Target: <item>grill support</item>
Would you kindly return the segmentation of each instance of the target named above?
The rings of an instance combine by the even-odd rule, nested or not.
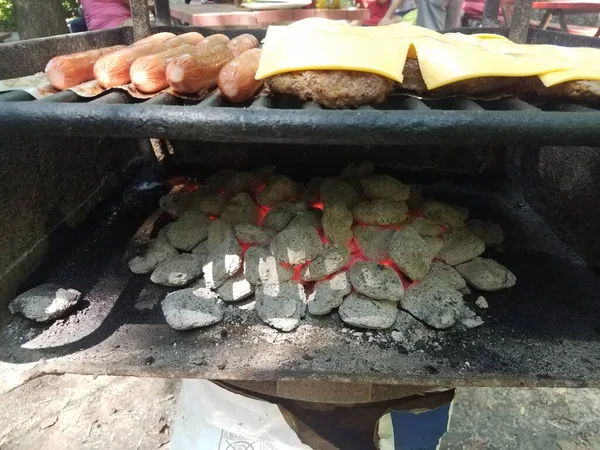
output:
[[[167,26],[171,25],[170,7],[169,0],[155,0],[155,10],[156,24],[159,25],[167,25]]]
[[[499,27],[498,16],[498,12],[501,4],[501,0],[486,0],[484,4],[484,8],[482,16],[482,27]]]
[[[133,22],[133,32],[134,42],[148,36],[152,33],[149,16],[147,0],[130,0],[130,6]]]
[[[532,11],[533,0],[515,0],[514,11],[510,26],[509,39],[518,44],[523,44],[527,42]]]

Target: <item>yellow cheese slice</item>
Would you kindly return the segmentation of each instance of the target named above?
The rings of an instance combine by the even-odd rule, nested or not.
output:
[[[402,83],[403,78],[402,74],[410,43],[409,39],[395,39],[391,44],[389,39],[382,37],[368,37],[347,33],[328,32],[316,29],[307,32],[300,27],[269,27],[262,51],[256,79],[260,80],[277,74],[295,71],[310,70],[348,70],[374,73]]]

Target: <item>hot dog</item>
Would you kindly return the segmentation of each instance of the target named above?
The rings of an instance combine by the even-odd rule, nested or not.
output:
[[[243,53],[226,64],[221,70],[218,76],[218,85],[222,95],[232,102],[242,102],[251,99],[262,85],[262,81],[255,80],[255,76],[259,65],[261,50],[254,48]]]
[[[185,44],[194,45],[198,45],[205,38],[202,34],[195,32],[189,32],[173,37],[166,42],[166,44],[181,45]]]
[[[99,84],[105,88],[109,88],[122,85],[130,82],[130,69],[135,60],[141,57],[170,49],[181,45],[182,41],[177,37],[172,37],[159,42],[139,43],[127,48],[113,52],[99,59],[94,66],[94,75]]]
[[[257,48],[259,43],[256,37],[250,34],[244,34],[234,38],[227,44],[234,54],[235,57],[239,56],[246,51],[253,48]]]
[[[165,41],[176,36],[174,33],[166,32],[162,32],[147,37],[139,40],[139,41],[133,43],[132,45],[138,45],[150,43],[156,43]]]
[[[170,62],[167,68],[167,79],[170,86],[178,92],[186,94],[196,93],[202,89],[208,89],[214,87],[217,83],[217,77],[222,67],[234,58],[232,50],[226,45],[220,44],[209,50],[203,53],[187,54],[177,57]]]
[[[220,44],[227,44],[230,40],[226,35],[222,34],[215,34],[207,37],[198,44],[198,48],[199,52],[203,52],[209,50],[213,47]]]
[[[80,84],[94,79],[94,65],[99,59],[108,54],[127,47],[121,45],[116,46],[86,51],[68,55],[63,55],[52,58],[48,63],[45,69],[46,74],[51,85],[55,88],[61,90],[65,90]]]
[[[141,57],[135,60],[130,69],[130,77],[132,82],[137,90],[143,93],[149,94],[158,92],[169,86],[166,74],[168,64],[176,57],[186,54],[193,54],[198,52],[197,47],[193,45],[183,45],[155,54]]]

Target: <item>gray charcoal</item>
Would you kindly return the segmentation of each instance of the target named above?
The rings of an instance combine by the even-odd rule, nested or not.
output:
[[[429,246],[414,229],[410,227],[406,227],[394,233],[390,241],[389,250],[390,256],[392,260],[403,273],[412,280],[422,280],[426,276],[431,264],[431,250]]]
[[[424,281],[431,281],[437,284],[446,286],[459,291],[466,288],[466,283],[463,277],[458,273],[456,269],[440,261],[432,261],[431,267]]]
[[[359,180],[366,197],[370,199],[386,199],[397,202],[402,201],[406,201],[409,197],[410,190],[408,186],[402,183],[398,180],[388,175],[372,175]]]
[[[202,260],[198,255],[190,254],[180,254],[172,257],[160,263],[152,273],[150,279],[154,283],[166,286],[176,287],[181,287],[187,285],[202,274]]]
[[[490,248],[499,246],[504,240],[504,234],[502,228],[497,224],[490,221],[485,221],[474,219],[466,222],[467,229],[469,230],[483,241],[486,247]]]
[[[173,246],[168,243],[166,239],[159,237],[159,238],[148,241],[145,246],[145,250],[142,254],[131,259],[128,264],[131,271],[136,274],[147,274],[153,271],[160,263],[177,254],[177,250]]]
[[[344,300],[339,309],[340,318],[347,324],[356,327],[370,329],[387,329],[393,326],[396,319],[398,311],[396,303],[371,299],[356,292],[351,292]]]
[[[209,326],[218,323],[223,319],[224,313],[223,307],[218,301],[218,296],[213,292],[208,289],[199,288],[194,290],[189,288],[169,293],[163,300],[161,304],[163,313],[168,324],[173,328],[177,330],[187,330]]]
[[[328,314],[334,309],[340,306],[344,302],[344,297],[350,293],[352,288],[348,278],[347,272],[340,272],[328,280],[318,281],[315,285],[314,290],[308,298],[308,310],[310,314],[319,316]]]
[[[269,245],[273,254],[279,262],[294,265],[302,264],[317,257],[321,251],[323,247],[322,241],[314,227],[300,226],[299,227],[287,228],[278,234]]]
[[[345,247],[353,237],[351,227],[353,223],[353,219],[351,211],[347,208],[345,204],[341,202],[324,204],[322,223],[324,233],[326,238],[333,244],[340,247]]]
[[[238,172],[227,181],[224,189],[226,194],[233,196],[243,192],[254,194],[260,187],[264,183],[262,178],[257,173],[251,172]]]
[[[353,186],[346,181],[340,178],[325,178],[320,185],[320,197],[323,204],[344,203],[348,208],[352,208],[359,200],[359,195]]]
[[[259,205],[264,206],[272,206],[280,202],[294,199],[298,197],[300,192],[299,188],[295,181],[284,175],[275,175],[267,180],[265,188],[256,195],[256,200]]]
[[[46,283],[31,289],[21,294],[11,301],[9,305],[9,309],[12,314],[18,314],[37,322],[45,322],[57,319],[66,315],[77,303],[81,296],[81,292],[74,289],[66,288],[50,283]]]
[[[244,273],[249,282],[254,285],[265,284],[263,285],[275,284],[279,284],[290,280],[294,274],[293,268],[281,266],[268,248],[256,246],[257,247],[251,247],[246,251],[244,259]]]
[[[165,229],[165,236],[169,243],[176,248],[185,251],[190,251],[200,242],[206,239],[208,232],[208,228],[210,221],[206,216],[193,210],[185,212],[177,221],[169,224]]]
[[[448,264],[454,266],[468,261],[482,254],[485,250],[485,246],[482,240],[465,228],[461,229],[453,230],[449,231],[443,235],[444,243],[443,247],[438,255],[439,259]]]
[[[188,192],[174,192],[166,195],[160,198],[159,203],[160,207],[166,212],[175,217],[179,217],[191,207],[192,203],[193,197],[192,193]]]
[[[423,241],[426,243],[430,260],[433,260],[440,252],[444,245],[444,241],[440,238],[428,236],[422,236]]]
[[[391,332],[391,336],[393,340],[400,344],[408,350],[413,351],[418,344],[427,342],[434,334],[434,332],[428,328],[421,322],[405,311],[399,310],[396,321],[394,324],[394,331]]]
[[[201,266],[202,264],[203,266],[207,259],[210,252],[208,248],[208,241],[206,240],[201,242],[192,250],[192,253],[198,256],[201,262]]]
[[[260,209],[249,194],[245,193],[240,193],[233,197],[221,215],[221,219],[223,219],[233,227],[240,224],[245,223],[257,224],[260,217]]]
[[[319,229],[322,227],[322,211],[316,208],[309,208],[305,211],[301,211],[297,212],[287,226],[289,228],[301,226],[308,226],[313,227]]]
[[[484,309],[488,309],[489,307],[489,305],[485,297],[481,296],[480,296],[476,299],[475,303],[479,308]]]
[[[294,281],[290,281],[275,285],[261,285],[256,288],[256,303],[255,308],[259,316],[264,322],[273,327],[282,331],[287,332],[294,330],[299,324],[306,311],[306,296],[302,285]]]
[[[407,206],[405,202],[396,202],[384,199],[374,199],[376,200],[363,201],[357,204],[352,210],[353,218],[358,222],[371,225],[389,225],[402,223],[407,218],[408,210]]]
[[[463,210],[445,203],[431,200],[426,200],[423,205],[423,217],[430,219],[436,223],[451,228],[462,228],[465,226],[465,222],[468,215],[468,210]]]
[[[349,270],[349,278],[352,285],[356,291],[373,299],[397,302],[402,298],[404,291],[401,278],[393,268],[374,262],[356,261]]]
[[[418,217],[409,217],[404,224],[405,226],[409,226],[413,228],[422,236],[428,236],[432,237],[439,236],[443,232],[443,228],[432,220],[424,218]]]
[[[402,308],[418,319],[430,326],[437,329],[446,329],[452,327],[462,316],[464,307],[465,307],[462,296],[459,292],[442,284],[433,281],[429,282],[425,282],[414,284],[407,289],[401,302]]]
[[[331,274],[335,273],[346,265],[350,258],[350,253],[348,249],[331,245],[325,245],[319,255],[302,268],[301,275],[301,279],[304,281],[315,281],[320,280]]]
[[[229,302],[236,302],[244,299],[254,294],[254,286],[248,282],[242,270],[235,275],[223,283],[217,290],[217,292],[222,300]]]
[[[234,232],[232,227],[229,223],[222,219],[217,219],[212,221],[208,228],[207,244],[207,249],[209,252],[211,251],[222,242],[226,240],[230,240],[235,238]]]
[[[268,211],[263,220],[262,227],[271,228],[277,231],[282,231],[291,221],[299,211],[306,210],[306,205],[296,202],[285,201],[275,205]]]
[[[246,224],[240,224],[235,226],[235,234],[238,240],[243,244],[256,245],[268,245],[276,234],[276,232],[268,228],[263,228],[257,225],[245,223]]]
[[[219,193],[217,194],[202,195],[193,201],[192,208],[201,212],[208,216],[221,216],[221,215],[229,203],[229,197]]]
[[[480,326],[484,324],[484,323],[483,319],[479,316],[477,316],[473,318],[465,318],[461,320],[461,322],[465,327],[470,328],[475,328]]]
[[[354,235],[356,243],[366,258],[373,260],[382,261],[390,258],[388,250],[391,238],[394,233],[394,230],[387,228],[382,228],[374,226],[356,226],[354,229]]]
[[[210,252],[202,268],[207,287],[213,289],[220,287],[226,280],[236,274],[242,268],[241,248],[236,239],[232,238],[221,243]]]
[[[456,270],[462,275],[470,286],[483,291],[495,291],[512,287],[516,284],[516,278],[514,274],[504,266],[491,259],[478,257],[470,261],[456,266]]]

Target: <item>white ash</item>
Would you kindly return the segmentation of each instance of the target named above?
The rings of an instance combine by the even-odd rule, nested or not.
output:
[[[147,274],[153,271],[160,263],[177,254],[177,250],[163,238],[159,237],[159,238],[148,241],[144,247],[144,251],[141,255],[133,257],[129,262],[128,265],[131,271],[136,274]]]
[[[484,309],[488,309],[489,307],[489,305],[485,297],[481,296],[480,296],[476,299],[475,303],[479,308]]]
[[[306,209],[306,204],[297,202],[285,201],[273,206],[266,214],[262,222],[262,227],[271,228],[277,231],[282,231],[289,224],[296,214],[298,212]]]
[[[431,250],[429,246],[413,228],[407,227],[394,233],[390,241],[389,249],[389,253],[392,260],[404,274],[412,280],[422,280],[426,276],[431,264]]]
[[[224,312],[222,304],[219,303],[217,294],[208,289],[183,289],[168,294],[162,302],[161,305],[163,313],[168,324],[173,328],[177,330],[186,330],[209,326],[219,322],[223,319]]]
[[[483,291],[495,291],[512,287],[516,284],[516,276],[504,266],[494,260],[485,258],[478,257],[470,261],[456,266],[456,270],[462,275],[470,286]]]
[[[405,202],[396,202],[384,199],[377,199],[373,200],[363,201],[352,207],[353,218],[358,222],[371,225],[387,225],[398,224],[406,220],[408,212],[407,206]]]
[[[308,310],[310,314],[319,316],[328,314],[334,309],[340,306],[344,300],[344,297],[350,293],[352,288],[349,281],[347,272],[341,272],[326,280],[315,282],[314,291],[308,296]]]
[[[224,189],[228,181],[237,174],[237,170],[227,169],[221,169],[206,179],[205,183],[208,188],[214,191],[218,191]]]
[[[256,285],[262,284],[266,285],[275,284],[279,284],[291,280],[294,274],[293,268],[282,266],[268,248],[256,246],[248,249],[245,254],[244,261],[244,274],[250,283]]]
[[[208,232],[208,227],[211,221],[204,215],[194,210],[190,210],[185,213],[176,221],[169,224],[165,227],[165,236],[169,243],[178,249],[185,251],[190,251],[200,242],[207,238]]]
[[[235,226],[239,224],[246,223],[257,224],[260,216],[260,209],[249,194],[245,193],[240,193],[233,197],[221,215],[221,218],[232,226]]]
[[[322,225],[325,236],[333,244],[340,247],[345,247],[353,237],[353,233],[351,228],[353,223],[353,217],[351,212],[344,203],[340,202],[324,203],[322,221]]]
[[[227,302],[238,302],[254,294],[254,286],[248,282],[242,270],[235,275],[226,281],[217,289],[217,293],[219,294],[220,298]]]
[[[406,201],[409,197],[410,190],[408,186],[402,183],[398,180],[388,175],[372,175],[359,180],[366,197],[370,199],[386,199],[397,202],[402,201]]]
[[[428,236],[422,236],[423,241],[426,243],[430,260],[432,260],[437,257],[444,245],[444,241],[440,238]]]
[[[242,268],[241,248],[237,240],[233,238],[222,242],[210,252],[202,268],[207,287],[214,289],[219,287],[230,277],[236,274]]]
[[[466,221],[466,227],[483,241],[486,247],[491,248],[496,247],[502,244],[504,240],[504,234],[502,229],[499,224],[497,224],[491,221],[484,221],[477,219]]]
[[[472,293],[472,292],[468,286],[463,287],[465,288],[459,289],[459,291],[463,296],[465,295],[468,295]]]
[[[234,231],[231,225],[222,219],[216,219],[211,222],[208,228],[207,244],[206,245],[209,252],[213,250],[222,242],[226,240],[230,240],[235,239]]]
[[[435,334],[435,332],[426,327],[423,323],[416,319],[406,311],[399,310],[394,326],[394,331],[391,332],[391,336],[393,340],[401,345],[408,351],[414,351],[416,346],[421,343],[426,344]]]
[[[81,292],[70,288],[65,288],[55,284],[50,283],[46,283],[24,292],[11,301],[9,305],[9,309],[12,314],[18,314],[37,322],[45,322],[57,319],[65,316],[78,302],[81,296]]]
[[[430,281],[440,285],[444,285],[455,290],[460,291],[466,287],[466,283],[463,277],[458,273],[456,269],[440,261],[433,261],[431,267],[425,279],[428,283]]]
[[[322,227],[322,213],[320,209],[314,208],[310,208],[305,211],[301,211],[297,212],[287,226],[287,227],[291,228],[301,226],[308,226],[319,229]]]
[[[415,229],[421,236],[425,236],[434,237],[439,236],[443,232],[443,228],[432,220],[424,218],[418,217],[409,217],[404,223],[405,226],[409,226]]]
[[[341,174],[341,178],[350,178],[359,179],[368,176],[372,174],[375,168],[373,163],[369,161],[364,161],[359,163],[353,162],[344,168]]]
[[[208,248],[208,244],[207,240],[205,240],[201,242],[192,250],[192,253],[196,255],[200,258],[201,262],[201,266],[202,264],[203,266],[207,259],[210,252]]]
[[[182,254],[171,257],[159,264],[152,273],[150,278],[153,283],[173,287],[183,287],[191,282],[202,274],[202,263],[201,259],[198,255],[190,254]]]
[[[486,250],[483,241],[466,228],[454,230],[449,231],[443,235],[444,243],[443,247],[438,255],[439,259],[452,266],[455,266],[473,259],[482,254]]]
[[[351,292],[344,300],[342,304],[339,308],[339,313],[340,317],[346,324],[360,328],[373,329],[386,329],[391,327],[395,322],[398,311],[396,303],[385,301],[375,300],[356,292]]]
[[[397,302],[402,298],[404,291],[401,279],[393,268],[374,262],[356,261],[349,270],[349,278],[352,285],[356,291],[373,299]]]
[[[320,185],[320,197],[323,204],[330,203],[344,203],[348,208],[352,208],[359,200],[359,195],[353,186],[346,181],[340,178],[325,178]]]
[[[402,308],[418,319],[430,326],[437,329],[446,329],[452,327],[462,316],[465,305],[461,294],[454,289],[448,287],[444,284],[439,284],[433,280],[430,282],[424,282],[410,286],[405,292],[401,304]]]
[[[475,328],[480,326],[484,324],[484,322],[482,318],[478,316],[477,316],[473,318],[466,318],[461,320],[461,324],[468,328]]]
[[[374,226],[366,226],[359,225],[354,228],[354,235],[356,243],[365,257],[372,260],[376,260],[380,261],[389,259],[389,254],[388,249],[391,238],[394,233],[394,230],[387,228],[382,228]]]
[[[223,212],[229,203],[229,197],[219,193],[217,194],[202,195],[193,201],[192,208],[201,212],[209,216],[220,216]]]
[[[319,255],[308,263],[301,271],[301,279],[304,281],[316,281],[321,280],[327,276],[338,271],[346,265],[350,258],[350,252],[348,248],[336,247],[332,245],[325,245]]]
[[[267,180],[265,188],[256,195],[256,200],[259,205],[264,206],[272,206],[280,202],[297,198],[300,192],[299,188],[296,182],[284,175],[275,175]]]
[[[297,328],[306,311],[306,296],[302,285],[293,281],[290,281],[275,285],[261,285],[256,288],[256,310],[259,316],[264,322],[273,327],[282,331],[288,332]]]
[[[468,209],[465,216],[465,210],[460,210],[456,207],[445,203],[432,200],[426,200],[423,205],[423,217],[430,219],[436,223],[451,228],[463,228],[468,215]]]
[[[174,192],[166,195],[160,198],[159,202],[160,208],[171,215],[175,217],[179,217],[186,211],[190,208],[193,198],[192,193],[188,192]]]
[[[257,173],[251,172],[238,172],[225,183],[225,193],[231,195],[235,195],[244,192],[251,194],[254,194],[259,187],[263,184],[263,180]]]
[[[273,254],[279,262],[295,265],[302,264],[317,257],[323,248],[322,242],[315,228],[307,226],[299,226],[297,227],[287,228],[278,234],[269,245]]]
[[[235,225],[235,234],[237,239],[242,243],[252,245],[268,245],[276,234],[275,231],[268,228],[264,228],[253,224],[246,223],[244,224]]]

